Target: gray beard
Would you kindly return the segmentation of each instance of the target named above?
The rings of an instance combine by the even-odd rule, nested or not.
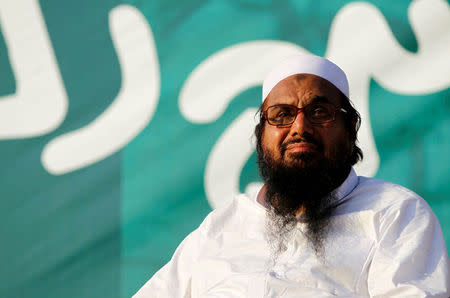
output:
[[[280,255],[285,252],[287,248],[287,244],[291,242],[294,236],[297,224],[297,220],[294,215],[282,216],[276,213],[273,208],[269,208],[271,209],[267,209],[266,224],[265,230],[266,232],[266,240],[269,246],[270,250],[271,261],[275,263]]]
[[[270,255],[272,263],[275,264],[280,256],[287,250],[288,244],[293,242],[297,234],[300,233],[307,239],[306,243],[314,252],[317,258],[323,260],[325,256],[325,241],[332,225],[331,214],[320,219],[316,219],[312,222],[307,220],[307,216],[303,215],[296,217],[293,213],[285,214],[279,214],[273,207],[267,208],[265,227],[265,237],[270,249]],[[326,200],[332,205],[337,199],[333,193]],[[297,224],[300,222],[306,225],[304,229],[300,230]]]

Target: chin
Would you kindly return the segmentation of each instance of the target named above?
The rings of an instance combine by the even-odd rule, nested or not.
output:
[[[318,158],[317,153],[307,152],[297,152],[295,153],[286,153],[284,159],[284,163],[288,166],[293,166],[301,168],[306,168],[313,167],[318,165]]]

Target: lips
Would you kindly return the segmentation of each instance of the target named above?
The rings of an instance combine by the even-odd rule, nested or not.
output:
[[[318,141],[312,137],[307,136],[307,137],[292,139],[284,143],[280,146],[280,150],[282,155],[287,151],[289,151],[289,153],[296,153],[317,152],[321,152],[323,149],[323,145]]]
[[[317,145],[307,142],[295,142],[297,143],[292,143],[286,146],[286,151],[295,152],[300,152],[313,151],[317,150]]]

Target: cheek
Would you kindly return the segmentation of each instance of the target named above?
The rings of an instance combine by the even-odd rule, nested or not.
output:
[[[273,154],[277,152],[280,145],[283,141],[286,134],[283,130],[275,128],[276,127],[270,126],[271,127],[266,126],[262,134],[262,146],[264,150],[269,150]]]
[[[328,157],[334,157],[337,152],[347,149],[349,141],[349,137],[347,132],[342,125],[336,125],[336,123],[332,123],[332,124],[316,131],[318,136],[320,136],[321,141],[324,146],[325,155]]]
[[[343,152],[348,152],[351,148],[348,134],[344,131],[334,131],[334,132],[330,134],[329,133],[327,137],[323,137],[322,142],[323,140],[325,154],[328,158],[332,158],[332,159],[336,158],[341,155],[345,153]]]

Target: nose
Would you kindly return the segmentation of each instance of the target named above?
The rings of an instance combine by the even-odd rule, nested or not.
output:
[[[309,120],[305,117],[303,110],[299,110],[295,119],[290,128],[290,130],[289,134],[293,137],[297,136],[301,136],[306,133],[312,135],[313,133],[313,129],[312,125]]]

